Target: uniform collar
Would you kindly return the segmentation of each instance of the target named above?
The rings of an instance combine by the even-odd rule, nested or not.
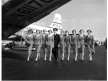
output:
[[[53,35],[51,33],[50,35],[48,34],[49,37]]]
[[[81,37],[85,35],[84,34],[80,34]]]
[[[30,37],[33,35],[31,34],[27,35]]]

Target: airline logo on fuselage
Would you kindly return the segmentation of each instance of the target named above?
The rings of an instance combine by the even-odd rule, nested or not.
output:
[[[19,19],[23,18],[28,15],[34,12],[37,14],[37,12],[38,12],[44,9],[57,1],[59,0],[28,0],[23,3],[14,8],[13,10],[7,13],[7,15],[9,15],[16,18],[21,18]]]

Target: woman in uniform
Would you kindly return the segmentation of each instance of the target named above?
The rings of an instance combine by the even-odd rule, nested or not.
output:
[[[92,60],[92,54],[96,53],[95,52],[94,45],[94,38],[92,34],[91,36],[92,31],[91,30],[87,30],[88,35],[86,35],[85,40],[86,40],[86,44],[89,51],[89,56],[91,62]]]
[[[79,31],[78,41],[79,43],[78,42],[79,46],[78,50],[79,48],[78,52],[80,53],[81,60],[84,61],[84,56],[85,44],[85,38],[84,31],[82,30]]]
[[[69,34],[69,31],[65,31],[65,40],[64,40],[66,45],[65,50],[66,48],[66,54],[68,54],[68,59],[67,59],[69,62],[70,54],[70,44],[71,38]]]
[[[50,56],[49,61],[51,61],[52,53],[52,49],[54,46],[54,36],[52,34],[52,30],[50,30],[48,31],[47,40],[47,44]]]
[[[60,54],[62,54],[62,59],[60,60],[64,60],[64,53],[65,45],[64,38],[65,40],[64,32],[65,31],[61,30],[60,35]]]
[[[36,50],[37,55],[35,61],[39,60],[37,59],[40,58],[40,51],[42,43],[41,44],[42,38],[41,34],[40,36],[40,31],[38,30],[36,30],[36,35],[34,37]]]
[[[29,61],[31,53],[32,53],[32,48],[34,43],[33,36],[33,30],[31,29],[29,30],[28,31],[26,38],[25,36],[25,40],[28,44],[29,42],[28,51],[28,56],[27,61]]]
[[[73,34],[71,37],[71,46],[73,51],[74,59],[75,63],[77,61],[77,57],[78,47],[78,36],[76,34],[76,30],[72,30],[72,34]]]
[[[46,42],[47,33],[46,35],[46,30],[43,30],[42,39],[42,46],[43,50],[45,57],[44,55],[44,60],[46,60],[47,54],[46,53],[47,49],[46,51],[47,47]]]

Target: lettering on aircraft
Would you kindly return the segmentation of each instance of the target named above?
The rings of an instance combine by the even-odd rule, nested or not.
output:
[[[32,13],[32,12],[37,10],[37,11],[42,7],[49,3],[51,3],[56,1],[58,0],[28,0],[30,1],[21,6],[17,8],[15,9],[17,10],[13,10],[10,14],[11,16],[19,18],[23,18],[24,16],[29,14]]]

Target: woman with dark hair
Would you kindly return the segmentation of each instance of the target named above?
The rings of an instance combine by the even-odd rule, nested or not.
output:
[[[78,47],[78,51],[80,54],[81,60],[84,61],[84,56],[85,44],[85,38],[84,31],[82,30],[79,31],[78,42],[79,46]]]
[[[65,40],[64,32],[65,31],[61,30],[60,35],[60,54],[62,54],[62,59],[60,60],[64,60],[64,55],[65,45],[64,38]]]
[[[76,34],[76,30],[72,30],[73,35],[71,37],[71,45],[73,52],[74,57],[74,61],[77,61],[77,57],[78,47],[78,36]]]
[[[94,43],[94,38],[92,34],[91,36],[92,31],[90,30],[91,29],[87,30],[88,35],[86,35],[85,40],[86,40],[86,44],[89,51],[89,56],[91,62],[92,60],[92,54],[95,54]]]
[[[68,54],[68,56],[67,60],[69,61],[70,55],[70,46],[71,38],[69,34],[69,31],[65,31],[65,40],[64,40],[66,45],[65,50],[66,48],[66,54]]]
[[[34,37],[36,50],[37,55],[35,61],[39,60],[37,59],[40,58],[40,51],[42,43],[41,44],[42,38],[41,34],[40,36],[40,31],[38,30],[36,30],[36,33]]]
[[[28,44],[29,42],[28,49],[28,56],[27,61],[29,61],[31,53],[32,53],[32,48],[34,43],[34,39],[33,36],[34,38],[33,31],[31,28],[29,31],[28,29],[27,36],[26,35],[25,40]]]
[[[49,30],[48,33],[47,38],[47,42],[46,40],[48,48],[48,49],[50,56],[49,61],[51,61],[52,53],[52,49],[54,46],[54,36],[52,34],[52,30]]]

